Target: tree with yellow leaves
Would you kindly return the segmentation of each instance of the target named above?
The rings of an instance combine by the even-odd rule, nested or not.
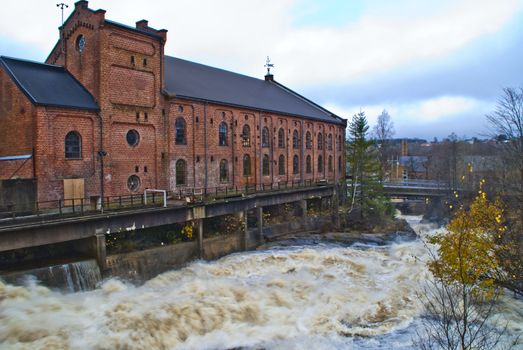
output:
[[[485,193],[480,187],[479,193],[467,209],[462,206],[456,211],[445,232],[432,236],[428,241],[436,246],[436,252],[431,251],[432,258],[427,265],[434,278],[428,284],[421,296],[428,317],[423,319],[423,326],[418,331],[417,346],[422,349],[494,349],[505,346],[512,341],[507,332],[507,324],[502,324],[501,320],[494,315],[494,308],[502,290],[496,283],[502,274],[499,252],[505,248],[499,243],[506,229],[504,225],[503,208],[499,201],[490,202]]]

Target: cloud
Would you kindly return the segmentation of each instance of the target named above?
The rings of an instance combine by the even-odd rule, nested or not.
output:
[[[360,10],[362,16],[343,25],[305,25],[295,26],[293,22],[293,10],[307,3],[297,0],[228,0],[224,1],[204,0],[195,2],[185,1],[156,1],[144,5],[143,1],[133,0],[114,0],[110,1],[92,0],[89,6],[94,9],[103,8],[107,10],[106,17],[132,26],[136,20],[147,18],[151,26],[169,29],[166,53],[195,60],[255,76],[262,76],[265,56],[270,54],[276,65],[275,73],[278,80],[292,86],[303,84],[317,84],[323,82],[338,82],[363,76],[368,73],[382,71],[402,65],[410,64],[422,59],[444,56],[483,36],[500,30],[521,6],[518,0],[491,1],[481,0],[443,1],[440,6],[425,8],[420,5],[414,6],[407,0],[395,2],[395,10],[388,14],[366,8]],[[2,2],[3,12],[12,14],[0,21],[0,31],[6,37],[49,51],[58,38],[57,28],[60,24],[60,13],[53,0],[36,1],[20,0]],[[409,6],[410,11],[401,12],[402,5]],[[413,9],[417,11],[418,16],[412,16]],[[387,10],[385,3],[380,4]]]
[[[427,99],[409,103],[357,106],[342,106],[332,103],[324,105],[326,108],[340,116],[349,119],[361,110],[365,112],[369,125],[374,125],[378,117],[385,108],[388,112],[398,131],[397,137],[421,137],[430,138],[434,136],[443,137],[453,132],[470,136],[477,135],[483,131],[483,126],[484,115],[493,109],[494,103],[463,96],[441,96],[435,98]],[[457,119],[461,123],[456,123]]]

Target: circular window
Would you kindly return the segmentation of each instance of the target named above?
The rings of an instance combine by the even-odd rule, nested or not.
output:
[[[126,140],[129,145],[134,147],[134,146],[138,145],[140,139],[140,135],[139,134],[136,130],[132,129],[133,130],[129,130],[126,135]]]
[[[83,35],[79,35],[77,38],[76,43],[76,47],[79,52],[83,52],[83,51],[85,47],[86,41],[84,36]]]
[[[131,192],[135,192],[139,189],[140,185],[140,179],[139,177],[135,175],[131,175],[128,179],[127,184],[128,188]]]

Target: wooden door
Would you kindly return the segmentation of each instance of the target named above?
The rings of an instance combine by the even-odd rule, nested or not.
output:
[[[80,205],[84,197],[84,179],[83,178],[79,179],[64,179],[64,206]]]

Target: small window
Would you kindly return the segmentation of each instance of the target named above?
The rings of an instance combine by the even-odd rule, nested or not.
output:
[[[137,192],[140,187],[141,182],[139,177],[136,175],[130,175],[127,182],[127,186],[130,192]]]
[[[145,57],[143,60],[143,66],[146,67],[147,65],[147,60]]]
[[[144,173],[147,173],[148,171],[148,170],[147,166],[144,166]]]
[[[269,147],[269,129],[266,127],[265,126],[262,130],[262,147]]]
[[[270,160],[268,155],[266,153],[263,157],[262,164],[262,174],[263,176],[267,176],[270,175]]]
[[[135,58],[136,57],[132,56],[130,58],[131,65],[135,65]]]
[[[250,129],[249,125],[245,125],[243,126],[242,135],[242,145],[245,147],[249,147],[250,145]]]
[[[283,128],[280,128],[278,131],[278,147],[281,148],[285,148],[285,134]]]
[[[177,186],[181,186],[186,185],[186,164],[185,160],[179,159],[176,163],[175,168],[176,166],[176,184]]]
[[[81,53],[84,51],[86,42],[85,38],[83,35],[79,35],[76,40],[76,49]]]
[[[135,173],[138,173],[139,171],[139,166],[135,166]]]
[[[338,158],[338,172],[341,173],[342,169],[342,158],[340,155]]]
[[[66,135],[65,140],[65,158],[68,159],[81,159],[82,148],[81,145],[81,138],[79,134],[79,133],[72,131]]]
[[[227,144],[227,125],[225,122],[221,122],[219,126],[219,145],[222,146],[226,146]]]
[[[140,117],[140,113],[138,112],[136,112],[136,120],[138,121]]]
[[[243,175],[246,176],[250,176],[251,174],[251,165],[250,156],[246,154],[243,158]]]
[[[226,113],[225,112],[221,112],[222,119],[223,118],[227,117],[226,116]]]
[[[126,135],[126,140],[128,144],[132,147],[134,147],[138,145],[140,138],[138,131],[132,129],[128,131]]]
[[[228,182],[228,164],[227,160],[223,159],[220,162],[219,175],[220,173],[220,182],[224,183]]]
[[[318,173],[322,173],[323,171],[323,159],[321,155],[319,155],[318,158],[318,166],[317,164]]]
[[[299,139],[298,132],[299,131],[295,130],[293,132],[293,147],[294,149],[298,149],[299,147]]]
[[[144,120],[147,121],[148,121],[148,114],[146,111],[144,114]]]
[[[327,141],[328,150],[332,150],[333,148],[333,143],[332,134],[328,134]]]
[[[181,113],[185,110],[184,109],[183,106],[178,106],[178,112]]]
[[[311,149],[312,147],[312,141],[311,134],[308,130],[306,133],[306,147],[307,149]]]
[[[175,144],[180,145],[186,144],[186,124],[184,118],[180,117],[176,119],[175,124]]]
[[[311,156],[309,155],[307,155],[306,160],[306,173],[309,174],[312,172]]]
[[[333,157],[330,155],[328,159],[328,171],[331,172],[333,171]]]
[[[280,175],[285,175],[285,159],[283,155],[280,155],[278,161],[279,176]]]
[[[297,155],[294,155],[293,160],[293,174],[298,174],[299,172],[299,159]]]
[[[321,132],[319,132],[317,138],[317,148],[318,150],[322,150],[323,148],[323,137]]]

